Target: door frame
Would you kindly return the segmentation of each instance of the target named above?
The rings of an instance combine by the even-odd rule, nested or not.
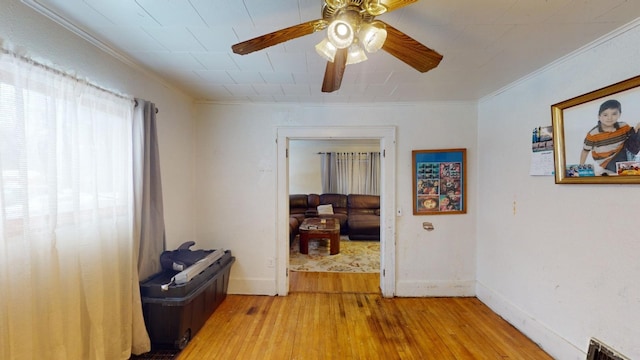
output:
[[[396,221],[395,217],[396,199],[396,129],[393,125],[383,127],[280,127],[276,128],[277,136],[277,209],[276,240],[276,290],[278,295],[287,296],[289,289],[289,279],[288,274],[289,268],[289,167],[288,156],[290,140],[345,140],[376,139],[380,140],[381,164],[381,188],[380,241],[381,252],[380,285],[382,296],[391,297],[395,296],[396,276],[396,242],[395,235]]]

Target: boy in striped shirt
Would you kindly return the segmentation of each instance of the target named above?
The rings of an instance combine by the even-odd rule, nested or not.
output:
[[[640,122],[634,128],[622,121],[618,121],[621,115],[621,105],[619,101],[611,99],[606,101],[600,106],[598,118],[598,124],[589,131],[586,136],[580,158],[580,164],[584,164],[590,151],[597,165],[603,169],[602,175],[616,174],[616,162],[628,161],[627,150],[625,143],[628,148],[637,149],[640,139],[639,131],[640,129]]]

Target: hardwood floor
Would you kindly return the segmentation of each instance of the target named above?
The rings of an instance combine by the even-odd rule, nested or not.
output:
[[[380,273],[349,273],[327,272],[301,272],[289,271],[289,288],[291,293],[307,292],[314,293],[361,293],[380,294]]]
[[[290,278],[291,292],[287,297],[229,295],[190,343],[178,356],[178,360],[226,359],[438,359],[552,359],[535,344],[475,298],[382,298],[377,289],[380,274],[349,274],[342,276],[331,273],[298,273]]]

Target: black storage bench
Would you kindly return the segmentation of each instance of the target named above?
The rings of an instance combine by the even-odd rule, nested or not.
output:
[[[140,284],[143,311],[146,327],[153,345],[157,347],[174,347],[182,350],[226,297],[231,266],[235,260],[230,250],[226,250],[221,258],[216,261],[186,283],[178,285],[174,284],[169,286],[168,290],[162,290],[162,285],[168,284],[179,271],[165,270],[155,275]]]

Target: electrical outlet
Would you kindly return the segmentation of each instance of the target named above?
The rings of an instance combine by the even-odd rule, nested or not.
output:
[[[266,266],[269,268],[274,268],[275,266],[275,259],[273,258],[267,258],[266,262]]]

